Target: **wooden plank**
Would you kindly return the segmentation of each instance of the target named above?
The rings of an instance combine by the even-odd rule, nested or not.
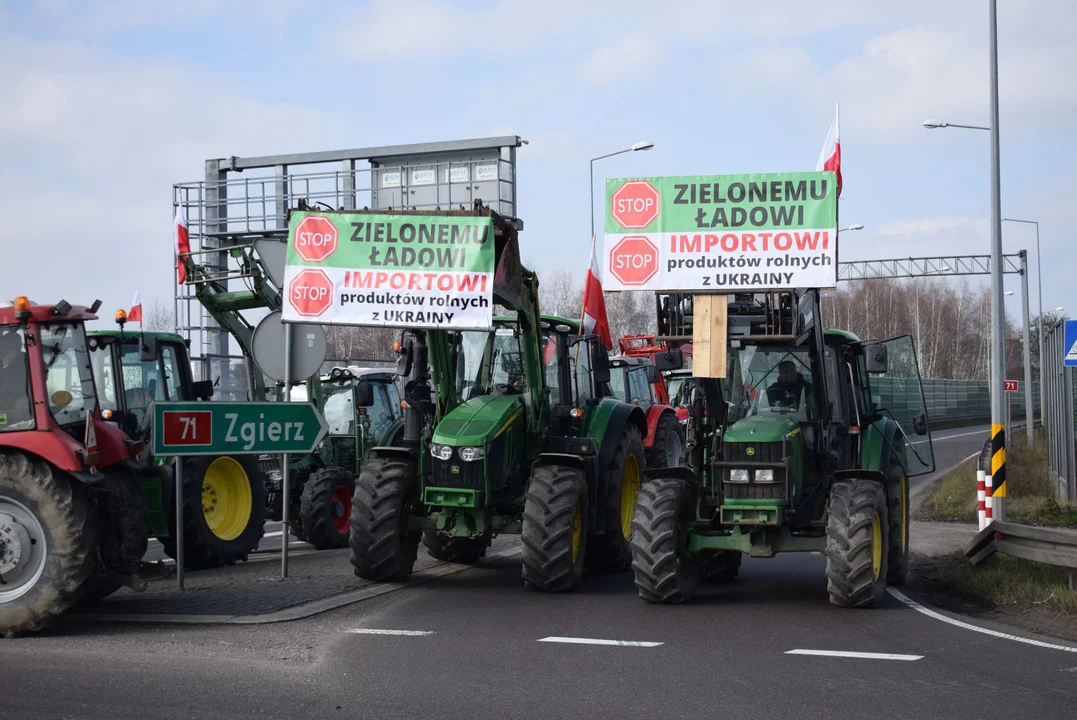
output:
[[[727,363],[727,324],[728,298],[724,295],[694,295],[693,300],[693,377],[720,378],[726,377]]]

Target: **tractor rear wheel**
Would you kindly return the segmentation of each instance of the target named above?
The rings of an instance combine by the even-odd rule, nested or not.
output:
[[[877,482],[867,480],[837,481],[831,488],[826,532],[827,540],[825,552],[830,603],[843,607],[874,608],[881,603],[886,588],[888,543],[887,537],[889,533],[887,500],[884,488]]]
[[[735,551],[714,551],[701,554],[697,561],[698,567],[698,574],[700,582],[726,582],[734,580],[739,573],[742,559],[742,553]]]
[[[56,473],[45,462],[33,461],[19,453],[0,453],[0,574],[5,582],[0,587],[0,636],[11,637],[41,630],[80,600],[95,569],[97,550],[96,530],[89,504],[80,487],[64,475]]]
[[[656,425],[654,441],[647,459],[650,468],[677,467],[683,465],[685,444],[684,437],[684,431],[677,418],[675,412],[666,409],[661,415]]]
[[[402,581],[412,572],[417,556],[420,532],[408,529],[408,502],[417,489],[417,472],[411,461],[395,458],[376,458],[364,462],[356,482],[351,512],[349,545],[351,549],[350,561],[357,576],[367,580],[386,582]]]
[[[909,487],[908,478],[901,464],[896,460],[891,460],[887,481],[886,491],[888,503],[889,528],[888,545],[887,584],[897,586],[904,585],[909,566],[908,544],[909,540]]]
[[[535,468],[531,475],[526,495],[521,538],[522,574],[525,587],[534,590],[548,592],[564,592],[574,590],[581,583],[589,538],[589,521],[588,490],[583,472],[570,466],[546,465]]]
[[[467,538],[458,537],[448,538],[443,537],[434,532],[424,532],[422,541],[430,556],[440,561],[464,564],[476,564],[485,554],[490,542],[487,537]]]
[[[317,550],[335,549],[346,547],[348,543],[352,503],[355,487],[355,477],[346,470],[338,467],[329,467],[314,471],[304,485],[300,501],[300,518],[305,539]]]
[[[633,522],[632,549],[635,584],[642,599],[652,603],[683,603],[692,600],[698,583],[698,569],[694,558],[680,557],[678,551],[678,522],[695,511],[692,497],[683,479],[657,478],[644,483],[640,491]]]
[[[619,571],[629,568],[632,560],[632,552],[629,544],[632,533],[632,519],[642,480],[642,473],[646,467],[645,454],[639,428],[629,424],[621,433],[610,465],[606,474],[605,534],[592,536],[589,541],[586,557],[586,565],[589,570],[600,572]]]
[[[247,559],[249,552],[257,548],[264,535],[267,490],[263,473],[255,459],[250,456],[219,456],[215,457],[195,457],[183,465],[184,564],[187,569],[198,570],[234,564],[238,561]],[[168,517],[170,536],[162,540],[165,554],[176,558],[176,537],[174,512]]]

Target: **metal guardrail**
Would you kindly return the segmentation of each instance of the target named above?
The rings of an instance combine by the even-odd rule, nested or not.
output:
[[[1069,569],[1069,588],[1077,591],[1077,531],[1064,529],[1028,526],[1004,522],[992,521],[965,547],[965,554],[974,566],[998,551],[1013,557]]]

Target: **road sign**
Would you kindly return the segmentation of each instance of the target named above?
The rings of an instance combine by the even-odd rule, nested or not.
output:
[[[648,227],[658,216],[660,209],[660,197],[658,192],[652,184],[645,180],[627,181],[613,193],[611,201],[611,215],[622,228],[629,229],[642,229]]]
[[[658,273],[658,249],[652,240],[644,236],[628,236],[623,238],[611,249],[609,260],[609,271],[621,284],[628,286],[640,286],[645,284]]]
[[[1077,320],[1066,320],[1064,324],[1064,341],[1063,345],[1064,353],[1064,366],[1071,367],[1077,366]]]
[[[1004,391],[1009,392],[1018,392],[1019,384],[1017,380],[1004,380]]]
[[[256,327],[251,342],[251,351],[258,367],[266,376],[283,383],[285,371],[285,327],[281,320],[281,311],[275,311],[262,318]],[[311,324],[293,324],[290,354],[291,367],[289,369],[291,382],[302,382],[318,372],[326,357],[327,349],[327,338],[323,326]]]
[[[282,453],[304,454],[313,451],[326,434],[328,427],[321,413],[311,403],[257,402],[156,402],[154,407],[153,446],[155,455],[164,456]]]
[[[332,304],[333,284],[325,272],[319,269],[303,269],[293,277],[288,287],[288,303],[299,316],[312,318],[321,316]]]
[[[320,262],[326,260],[337,248],[338,236],[337,227],[326,217],[318,215],[311,215],[304,218],[296,228],[294,235],[295,250],[302,259],[308,262]]]

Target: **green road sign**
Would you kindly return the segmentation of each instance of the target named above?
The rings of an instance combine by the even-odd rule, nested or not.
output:
[[[153,446],[155,456],[183,456],[237,454],[303,454],[311,452],[327,433],[328,427],[321,413],[311,403],[257,402],[156,402],[154,407]]]

